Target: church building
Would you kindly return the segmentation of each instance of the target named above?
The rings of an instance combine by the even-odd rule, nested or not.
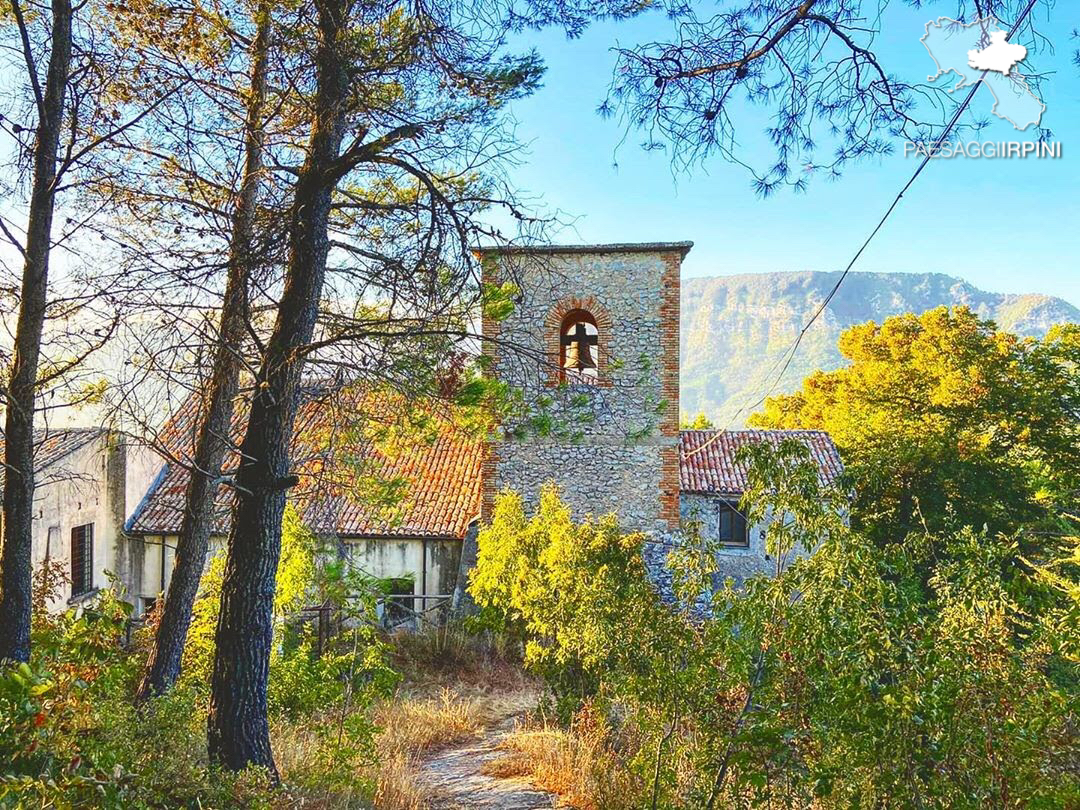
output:
[[[514,311],[502,320],[484,319],[482,344],[491,373],[521,392],[525,411],[509,419],[488,442],[463,435],[446,424],[430,441],[406,443],[390,452],[354,427],[368,418],[368,403],[327,398],[314,386],[299,410],[293,441],[293,465],[302,483],[290,494],[307,526],[334,542],[357,569],[394,582],[386,616],[438,615],[464,587],[475,553],[476,528],[490,517],[496,493],[509,487],[531,503],[545,484],[553,480],[576,515],[616,513],[625,529],[672,534],[690,519],[722,546],[720,569],[737,580],[775,570],[766,550],[767,526],[749,526],[736,506],[747,481],[735,453],[746,443],[798,438],[810,448],[824,482],[833,482],[843,469],[835,447],[826,434],[813,431],[683,431],[679,430],[680,268],[691,242],[480,249],[485,282],[511,285],[516,292]],[[139,612],[168,587],[188,476],[183,464],[165,463],[145,477],[136,507],[120,531],[140,548],[123,580]],[[340,473],[343,459],[370,465],[371,473],[400,483],[401,501],[391,516],[365,501],[365,481]],[[194,399],[171,418],[162,436],[172,458],[190,458],[198,409]],[[228,532],[233,494],[223,485],[218,494],[213,546],[220,549]],[[105,574],[94,572],[87,581],[104,583]]]

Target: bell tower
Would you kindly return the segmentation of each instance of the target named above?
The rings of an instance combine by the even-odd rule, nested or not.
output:
[[[493,374],[523,392],[526,411],[502,426],[501,437],[490,445],[484,468],[484,520],[489,520],[495,494],[507,487],[521,493],[530,505],[545,482],[554,481],[577,517],[615,511],[626,529],[676,529],[679,521],[679,289],[681,264],[692,242],[483,249],[481,253],[487,283],[512,283],[518,292],[512,313],[500,321],[484,319],[484,343]]]

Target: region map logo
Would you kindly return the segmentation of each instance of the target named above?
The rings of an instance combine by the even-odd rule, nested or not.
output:
[[[1039,122],[1046,107],[1014,67],[1027,56],[1027,50],[1024,46],[1006,42],[1007,32],[994,17],[988,16],[966,24],[944,17],[926,24],[926,34],[920,39],[937,66],[937,73],[928,77],[928,81],[945,83],[955,80],[955,84],[945,89],[951,92],[983,82],[995,100],[990,112],[1011,123],[1020,132]]]
[[[1008,122],[1019,132],[1039,124],[1046,106],[1015,67],[1027,57],[1026,46],[1008,42],[1008,34],[995,17],[987,16],[966,24],[943,16],[926,24],[921,41],[937,67],[937,73],[928,76],[928,81],[937,84],[950,93],[984,84],[994,99],[990,113]],[[906,141],[904,149],[905,156],[921,156],[925,158],[1028,158],[1061,158],[1063,145],[1058,141],[1052,142],[1040,136],[1036,141]]]

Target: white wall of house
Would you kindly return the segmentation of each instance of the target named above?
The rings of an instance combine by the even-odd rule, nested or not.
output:
[[[379,537],[374,538],[343,538],[342,542],[352,565],[370,576],[382,579],[412,579],[411,593],[417,597],[427,597],[426,602],[417,600],[415,609],[434,608],[437,603],[434,597],[450,597],[456,584],[462,541],[450,539]],[[141,587],[135,609],[140,613],[163,591],[167,590],[174,562],[177,536],[154,536],[142,537]],[[225,537],[213,537],[209,557],[224,550]]]
[[[123,531],[124,523],[136,506],[163,462],[150,448],[128,442],[122,434],[103,432],[82,446],[37,472],[32,529],[32,557],[35,568],[40,567],[46,558],[60,562],[71,577],[72,530],[80,526],[93,525],[91,590],[109,585],[108,571],[116,575],[127,592],[133,595],[140,590],[142,544],[127,537]],[[79,601],[69,584],[49,602],[49,610],[62,610]]]
[[[174,535],[147,535],[132,538],[134,542],[140,543],[142,550],[140,588],[133,595],[137,615],[141,615],[163,592],[167,591],[175,560],[178,537]],[[210,540],[210,546],[206,560],[207,564],[213,556],[224,551],[226,538],[222,536],[213,536]]]
[[[72,528],[88,524],[93,524],[93,548],[92,587],[102,587],[105,583],[104,573],[110,561],[109,540],[116,530],[116,521],[111,512],[107,489],[104,483],[107,475],[108,449],[106,433],[46,468],[36,472],[38,482],[35,492],[32,531],[33,560],[36,569],[48,559],[62,564],[67,574],[71,576],[71,554]],[[69,583],[49,601],[49,610],[63,610],[73,594]]]
[[[372,576],[383,579],[399,579],[412,578],[413,582],[411,592],[418,597],[451,596],[456,584],[461,548],[461,540],[383,537],[357,539],[345,538],[344,543],[352,563],[355,567]]]

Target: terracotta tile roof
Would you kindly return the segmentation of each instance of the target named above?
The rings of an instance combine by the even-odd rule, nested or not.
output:
[[[34,432],[34,463],[38,485],[49,483],[53,479],[48,475],[41,475],[45,470],[98,437],[108,433],[108,429],[100,427],[92,428],[40,429]],[[0,486],[3,482],[5,477],[5,468],[0,463]],[[0,437],[0,459],[2,459],[5,447],[5,441]],[[64,471],[57,471],[55,476],[62,476]]]
[[[365,395],[328,394],[322,389],[310,389],[298,412],[291,450],[294,471],[300,476],[300,484],[289,494],[307,524],[317,531],[347,537],[397,536],[402,537],[462,538],[480,511],[482,442],[465,434],[437,415],[430,416],[419,437],[412,431],[406,439],[394,440],[405,409],[399,401]],[[175,534],[180,530],[188,472],[182,463],[170,463],[131,521],[128,530],[136,534]],[[163,432],[163,442],[178,459],[191,458],[199,402],[192,398],[172,417]],[[223,485],[216,496],[214,534],[227,535],[234,498],[232,490]],[[246,416],[246,404],[234,413],[233,438],[239,442]],[[226,463],[226,471],[235,470],[238,458],[234,452]]]
[[[680,435],[680,489],[685,492],[741,494],[746,488],[747,465],[736,462],[736,454],[742,446],[759,442],[768,442],[776,446],[789,437],[804,442],[818,466],[823,483],[833,483],[844,469],[838,452],[830,437],[824,431],[798,430],[741,430],[727,431],[705,430],[683,430]]]
[[[400,402],[368,395],[329,395],[312,388],[298,412],[292,447],[293,467],[302,481],[290,494],[306,521],[314,530],[346,537],[405,537],[462,538],[481,508],[483,442],[462,433],[435,415],[420,441],[412,434],[396,441],[393,434],[402,409]],[[843,471],[839,455],[829,436],[821,431],[687,431],[680,432],[680,482],[682,492],[742,493],[746,485],[746,468],[735,461],[737,450],[749,442],[768,441],[775,444],[792,436],[806,443],[821,470],[822,480],[830,483]],[[128,525],[134,534],[176,534],[180,528],[188,472],[182,463],[167,464]],[[163,443],[179,459],[191,458],[199,402],[193,397],[170,420],[163,432]],[[222,485],[216,497],[214,534],[227,534],[234,499],[232,490]],[[234,414],[233,435],[238,442],[246,417],[246,404]],[[234,452],[226,463],[227,472],[236,468],[237,456]],[[376,425],[378,429],[363,431],[349,426],[359,424]]]

